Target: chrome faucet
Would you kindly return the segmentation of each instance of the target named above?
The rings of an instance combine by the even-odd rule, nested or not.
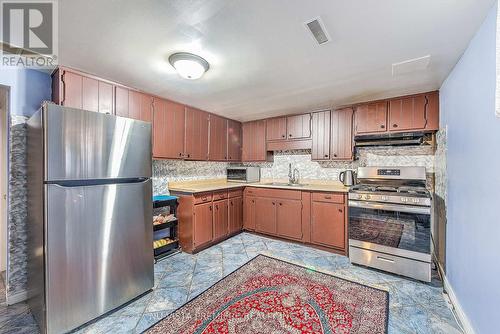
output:
[[[293,173],[292,170],[292,165],[293,164],[289,163],[289,171],[288,175],[289,179],[289,184],[298,184],[299,182],[300,174],[298,169],[297,168],[293,169]]]

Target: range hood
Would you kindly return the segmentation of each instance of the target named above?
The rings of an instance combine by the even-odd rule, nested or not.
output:
[[[356,147],[383,146],[418,146],[423,144],[430,139],[426,137],[431,134],[422,132],[410,132],[406,133],[386,133],[378,135],[365,135],[355,136],[354,140]]]

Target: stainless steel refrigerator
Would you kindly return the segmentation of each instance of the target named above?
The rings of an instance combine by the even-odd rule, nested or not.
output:
[[[112,310],[153,288],[152,182],[151,123],[50,104],[46,104],[28,120],[28,191],[29,207],[28,240],[29,258],[28,283],[29,305],[43,333],[61,333],[69,331]]]

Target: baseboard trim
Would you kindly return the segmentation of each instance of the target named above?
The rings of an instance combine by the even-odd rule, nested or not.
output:
[[[443,280],[443,286],[444,290],[448,296],[453,307],[453,311],[458,319],[463,330],[467,334],[476,334],[474,329],[471,323],[460,304],[457,297],[440,264],[438,262],[438,268],[440,272],[441,276]]]
[[[19,303],[27,300],[28,299],[28,295],[27,291],[21,291],[21,292],[14,294],[11,295],[7,294],[6,299],[6,303],[7,305],[11,305]]]

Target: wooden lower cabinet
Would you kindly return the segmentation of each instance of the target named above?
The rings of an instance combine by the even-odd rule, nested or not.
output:
[[[302,202],[299,200],[289,200],[279,199],[277,202],[276,219],[277,231],[277,235],[281,237],[298,240],[302,240],[303,236],[302,215]]]
[[[223,199],[225,200],[221,200],[213,202],[213,241],[218,240],[223,238],[228,235],[228,199]]]
[[[256,231],[261,233],[275,235],[277,234],[276,203],[276,199],[268,198],[262,198],[260,197],[255,199],[255,222],[256,220],[255,229]]]
[[[344,204],[341,204],[324,201],[315,201],[313,198],[311,205],[311,243],[314,244],[327,247],[331,247],[342,250],[346,249],[346,217]]]
[[[211,242],[213,238],[213,205],[212,201],[207,203],[194,205],[194,216],[193,220],[194,224],[194,240],[193,245],[195,249]]]
[[[243,196],[239,196],[234,198],[229,198],[228,203],[228,214],[229,224],[228,222],[229,228],[229,235],[234,234],[242,230],[243,226]]]
[[[252,196],[245,195],[243,215],[244,215],[243,222],[243,227],[245,230],[254,231],[256,228],[256,211],[255,207],[256,203],[256,198]]]
[[[238,189],[199,193],[191,194],[171,192],[174,196],[179,196],[179,205],[177,211],[177,215],[179,219],[179,241],[182,250],[189,253],[193,253],[199,251],[225,239],[232,235],[242,231],[243,221],[243,189]]]
[[[193,194],[171,193],[179,197],[179,206],[177,211],[179,219],[179,239],[182,250],[191,253],[199,251],[243,230],[251,231],[266,235],[313,245],[347,255],[347,219],[346,194],[329,192],[311,192],[305,191],[250,187],[246,187],[244,191],[240,188],[236,189]]]

